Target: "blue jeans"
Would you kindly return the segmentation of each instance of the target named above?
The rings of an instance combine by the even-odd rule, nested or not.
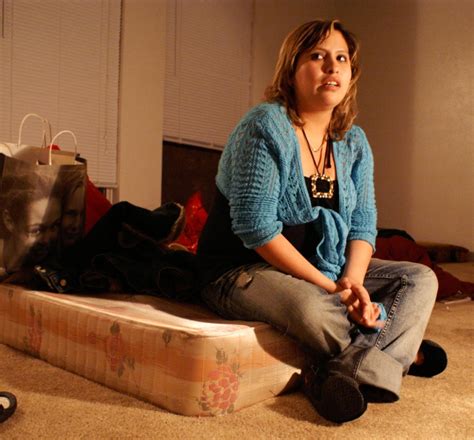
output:
[[[244,266],[231,270],[209,285],[202,292],[202,297],[209,307],[224,318],[235,320],[264,321],[300,342],[309,353],[311,363],[324,366],[330,374],[344,374],[353,378],[361,385],[369,385],[391,396],[386,400],[396,400],[399,396],[402,378],[414,360],[420,345],[436,298],[437,280],[433,272],[426,266],[414,263],[387,261],[372,259],[365,278],[364,284],[374,302],[382,302],[387,312],[387,321],[380,332],[361,332],[348,318],[346,307],[340,302],[339,295],[328,294],[324,289],[281,272],[269,265],[262,263]]]

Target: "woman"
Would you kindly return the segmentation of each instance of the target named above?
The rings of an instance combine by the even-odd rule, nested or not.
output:
[[[273,82],[266,92],[266,101],[253,109],[242,119],[230,137],[220,161],[217,177],[217,196],[199,243],[204,286],[201,297],[216,312],[229,319],[258,320],[267,322],[298,340],[308,350],[308,366],[303,370],[304,390],[319,413],[327,419],[339,423],[355,419],[362,415],[370,401],[394,401],[398,399],[402,376],[410,370],[419,375],[434,375],[446,367],[446,356],[440,346],[422,339],[435,299],[437,282],[432,270],[421,265],[372,259],[376,235],[376,211],[374,194],[372,153],[364,132],[354,124],[356,87],[359,75],[358,42],[338,21],[314,21],[301,26],[288,35],[281,48]],[[383,321],[379,313],[387,311],[387,318]],[[410,367],[415,358],[420,366]]]

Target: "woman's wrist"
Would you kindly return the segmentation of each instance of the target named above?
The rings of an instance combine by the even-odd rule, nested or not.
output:
[[[330,294],[336,293],[340,289],[336,283],[332,280],[323,274],[318,271],[315,275],[310,278],[312,279],[307,279],[307,281],[309,281],[313,284],[323,289],[329,293]]]
[[[358,276],[354,274],[343,274],[339,280],[337,281],[345,280],[349,282],[351,284],[363,284],[364,280],[364,277],[362,276]]]

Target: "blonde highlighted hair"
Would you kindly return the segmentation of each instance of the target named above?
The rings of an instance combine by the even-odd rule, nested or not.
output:
[[[328,130],[331,139],[341,139],[350,128],[357,114],[357,106],[356,102],[357,84],[360,75],[359,54],[359,44],[355,36],[343,27],[339,21],[335,20],[326,21],[316,20],[304,24],[295,29],[286,37],[281,47],[272,83],[267,88],[265,92],[265,100],[269,102],[278,102],[284,105],[292,122],[298,126],[303,126],[304,122],[300,119],[296,106],[296,100],[293,81],[297,64],[301,55],[326,39],[333,30],[341,32],[348,46],[352,77],[348,91],[343,100],[334,108]]]

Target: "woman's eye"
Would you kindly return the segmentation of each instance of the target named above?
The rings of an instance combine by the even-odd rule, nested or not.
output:
[[[30,236],[35,236],[33,237],[39,236],[42,232],[42,228],[38,227],[32,227],[27,230],[27,234]]]
[[[322,60],[324,58],[323,55],[323,54],[316,52],[311,54],[311,60]]]
[[[345,55],[340,55],[337,57],[338,61],[342,62],[346,62],[348,61],[348,57]]]

